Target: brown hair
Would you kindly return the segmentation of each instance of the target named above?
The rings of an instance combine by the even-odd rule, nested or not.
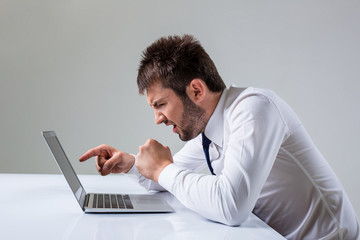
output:
[[[172,89],[179,97],[186,97],[186,88],[194,78],[198,78],[204,81],[208,88],[214,92],[219,92],[226,88],[225,84],[219,74],[214,63],[199,42],[191,35],[185,35],[181,36],[173,35],[175,36],[162,37],[149,46],[143,53],[138,72],[137,82],[140,94],[144,94],[148,87],[157,81],[160,81],[163,87]]]

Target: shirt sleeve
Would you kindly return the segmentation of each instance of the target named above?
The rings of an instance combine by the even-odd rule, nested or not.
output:
[[[167,166],[162,172],[159,177],[159,184],[176,196],[184,205],[207,218],[219,222],[229,225],[238,225],[245,221],[253,209],[272,167],[280,147],[285,137],[286,127],[281,115],[276,106],[267,98],[261,95],[253,95],[243,99],[237,100],[228,111],[225,117],[224,127],[226,130],[223,156],[224,166],[220,174],[215,176],[196,173],[197,172],[175,163]]]
[[[161,185],[151,180],[146,178],[142,175],[139,172],[134,164],[131,169],[126,173],[128,174],[132,174],[138,177],[140,185],[141,185],[148,191],[166,191]],[[135,158],[135,162],[136,160],[136,155],[132,154]]]

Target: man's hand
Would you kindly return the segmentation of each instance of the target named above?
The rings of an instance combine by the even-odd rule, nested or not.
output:
[[[103,176],[107,175],[111,173],[125,173],[129,171],[133,165],[135,160],[134,156],[124,152],[118,150],[110,146],[106,145],[101,145],[97,147],[92,149],[91,149],[79,158],[79,161],[82,162],[87,160],[92,157],[96,156],[96,168],[99,173]]]
[[[164,168],[173,162],[172,155],[168,146],[164,146],[155,140],[149,138],[145,144],[139,147],[139,152],[137,155],[135,164],[138,170],[143,176],[156,182],[158,182],[159,175]]]

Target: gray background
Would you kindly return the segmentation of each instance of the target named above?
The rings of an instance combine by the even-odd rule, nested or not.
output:
[[[197,37],[213,59],[227,85],[252,86],[273,89],[295,109],[318,147],[328,160],[343,184],[359,216],[360,211],[359,138],[360,128],[359,98],[360,56],[360,1],[327,0],[309,1],[157,1],[66,0],[62,1],[52,0],[0,0],[0,97],[1,119],[0,129],[1,173],[60,173],[57,168],[40,134],[41,130],[55,130],[74,165],[76,171],[81,174],[96,174],[93,162],[79,164],[76,159],[88,149],[102,143],[106,143],[135,154],[139,146],[151,137],[169,146],[175,153],[183,144],[169,127],[155,125],[153,113],[144,96],[138,96],[136,83],[137,69],[142,51],[157,38],[164,35],[190,33]]]

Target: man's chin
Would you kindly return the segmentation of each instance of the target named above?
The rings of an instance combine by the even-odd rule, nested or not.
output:
[[[196,137],[194,137],[191,135],[190,134],[186,135],[179,133],[178,132],[180,140],[184,141],[185,142],[189,141],[195,138]]]
[[[184,142],[187,142],[189,140],[182,138],[184,137],[181,137],[180,133],[179,135],[179,139]]]
[[[187,141],[189,140],[185,140],[187,139],[185,138],[184,137],[181,133],[177,133],[179,138],[181,141]]]

